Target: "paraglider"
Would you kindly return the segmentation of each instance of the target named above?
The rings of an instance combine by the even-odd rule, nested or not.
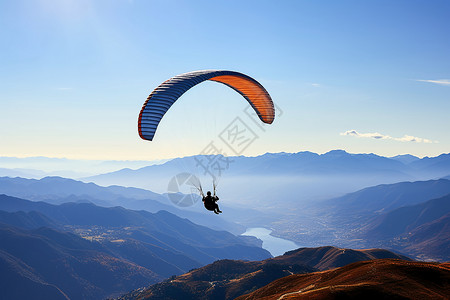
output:
[[[222,212],[219,208],[217,203],[216,203],[219,199],[219,197],[215,195],[213,196],[212,196],[210,191],[208,191],[207,194],[207,196],[203,196],[203,198],[202,200],[206,209],[212,211],[217,214],[222,213]]]
[[[244,74],[235,71],[215,70],[204,70],[190,72],[178,75],[169,79],[161,84],[149,95],[140,112],[138,120],[138,129],[139,135],[142,139],[152,141],[155,135],[158,125],[163,117],[174,103],[188,90],[198,84],[208,80],[218,82],[224,84],[233,89],[244,97],[255,111],[261,121],[265,123],[270,124],[274,121],[275,115],[274,105],[270,96],[264,87],[258,82],[252,78]],[[216,182],[214,177],[214,196],[209,190],[206,197],[203,193],[200,181],[191,183],[199,191],[206,209],[218,214],[222,212],[216,202],[220,199],[216,195]]]
[[[140,112],[138,122],[138,128],[139,134],[142,139],[152,141],[156,132],[158,126],[162,118],[172,105],[188,90],[198,84],[207,80],[219,82],[228,86],[242,95],[249,103],[253,108],[262,122],[269,124],[273,122],[275,115],[274,105],[269,94],[261,84],[252,78],[242,73],[232,71],[214,70],[204,70],[202,71],[195,71],[175,76],[159,85],[148,97],[143,106]]]
[[[198,191],[202,199],[204,206],[207,210],[212,211],[217,214],[222,213],[222,212],[219,208],[218,204],[216,203],[219,199],[219,198],[216,194],[216,189],[217,183],[215,178],[213,178],[213,189],[214,193],[212,196],[210,191],[207,191],[207,195],[205,196],[203,192],[202,186],[200,180],[196,177],[194,176],[189,179],[189,184],[195,187]]]

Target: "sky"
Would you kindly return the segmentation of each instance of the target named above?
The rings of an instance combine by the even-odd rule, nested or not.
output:
[[[351,153],[373,153],[385,156],[411,154],[421,157],[450,153],[450,32],[450,1],[245,1],[103,0],[0,0],[0,156],[28,157],[41,156],[77,159],[152,160],[215,152],[231,155],[255,156],[270,152],[291,152],[308,151],[323,153],[341,148]],[[277,112],[273,125],[263,126],[255,120],[244,97],[223,85],[207,81],[192,88],[175,103],[163,119],[152,142],[140,140],[137,130],[138,114],[148,95],[161,83],[177,74],[204,69],[218,69],[242,72],[259,81],[272,96]],[[250,133],[249,142],[243,146],[230,145],[225,133],[237,122]]]

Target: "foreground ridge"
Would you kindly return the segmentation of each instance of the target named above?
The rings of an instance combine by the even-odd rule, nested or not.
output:
[[[345,249],[329,246],[315,248],[301,248],[287,252],[283,255],[261,261],[220,260],[208,265],[191,271],[179,276],[174,276],[163,282],[152,285],[147,288],[137,290],[118,298],[122,300],[137,299],[181,299],[201,299],[205,300],[232,299],[253,292],[278,279],[295,274],[316,274],[312,272],[328,270],[347,265],[354,262],[365,261],[375,259],[394,258],[409,262],[410,258],[382,249],[367,249],[361,250]]]
[[[398,299],[402,298],[415,299],[447,299],[450,294],[450,263],[432,263],[400,260],[394,259],[382,259],[355,263],[346,266],[326,271],[288,276],[277,280],[251,293],[236,298],[240,300],[265,299],[336,299],[340,298],[351,299],[361,299],[369,297],[375,299]]]

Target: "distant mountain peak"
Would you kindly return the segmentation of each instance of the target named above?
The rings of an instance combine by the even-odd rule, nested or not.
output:
[[[350,153],[349,153],[344,150],[340,149],[335,149],[337,150],[332,150],[322,155],[329,156],[337,156],[350,155]]]
[[[412,155],[410,154],[405,154],[401,155],[397,155],[389,158],[391,159],[399,161],[405,164],[408,164],[418,160],[420,160],[420,158]]]
[[[75,181],[75,180],[67,178],[65,178],[58,176],[47,176],[39,180],[44,181]]]
[[[273,260],[279,259],[300,261],[304,264],[308,265],[323,271],[337,267],[340,267],[357,261],[384,258],[388,258],[410,260],[408,257],[383,249],[358,249],[358,250],[347,248],[340,248],[332,246],[321,246],[323,247],[311,248],[301,248],[287,252],[283,255]]]
[[[271,152],[268,152],[262,155],[256,157],[276,157],[292,155],[292,153],[282,152],[275,153]]]

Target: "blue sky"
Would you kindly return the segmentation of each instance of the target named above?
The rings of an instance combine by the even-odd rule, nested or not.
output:
[[[90,159],[140,159],[149,160],[199,154],[211,141],[229,155],[234,154],[218,137],[237,116],[250,127],[257,137],[241,154],[258,155],[267,152],[287,152],[310,151],[321,153],[334,149],[343,149],[353,153],[374,153],[387,156],[410,153],[419,156],[433,156],[450,152],[450,100],[450,18],[450,1],[158,1],[16,0],[0,2],[0,156],[42,156]],[[256,79],[265,86],[282,113],[271,126],[262,130],[243,112],[248,105],[242,97],[223,85],[207,82],[195,87],[180,98],[163,119],[153,142],[142,141],[137,134],[137,117],[143,103],[150,92],[163,81],[178,74],[201,69],[222,69],[242,72]]]

